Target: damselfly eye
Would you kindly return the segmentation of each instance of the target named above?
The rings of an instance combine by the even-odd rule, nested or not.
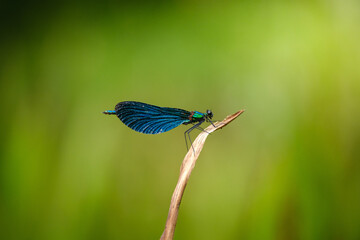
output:
[[[211,110],[208,110],[206,111],[207,117],[211,119],[213,116],[213,114]]]

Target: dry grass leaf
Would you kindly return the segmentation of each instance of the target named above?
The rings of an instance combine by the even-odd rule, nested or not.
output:
[[[223,121],[218,122],[214,123],[215,127],[212,125],[208,126],[205,130],[199,134],[193,143],[193,148],[190,148],[185,157],[181,166],[179,178],[172,197],[168,215],[165,228],[160,240],[166,240],[173,239],[175,229],[180,205],[183,194],[189,178],[192,171],[200,154],[202,149],[209,134],[215,132],[215,131],[224,127],[234,120],[241,114],[246,110],[240,110],[234,114],[226,117]]]

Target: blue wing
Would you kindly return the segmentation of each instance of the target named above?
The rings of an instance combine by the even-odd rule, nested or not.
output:
[[[118,103],[115,108],[116,114],[121,121],[126,125],[135,131],[147,134],[157,134],[161,133],[166,132],[182,124],[182,123],[189,122],[189,117],[191,113],[185,110],[173,108],[160,107],[139,102],[128,101]]]

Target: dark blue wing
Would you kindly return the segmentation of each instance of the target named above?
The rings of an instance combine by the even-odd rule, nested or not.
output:
[[[173,108],[160,107],[139,102],[129,101],[118,103],[115,108],[116,114],[121,121],[126,125],[132,129],[139,132],[147,134],[157,134],[161,133],[166,132],[182,124],[182,123],[189,122],[189,117],[191,113],[185,110]]]

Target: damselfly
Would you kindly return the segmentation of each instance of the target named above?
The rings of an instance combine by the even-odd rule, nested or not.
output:
[[[157,134],[166,132],[182,124],[186,125],[193,124],[193,126],[184,132],[185,139],[187,150],[188,148],[186,135],[187,136],[192,146],[192,142],[190,136],[190,132],[195,129],[206,131],[199,126],[205,121],[209,121],[214,126],[213,122],[211,120],[213,116],[212,110],[207,110],[205,114],[197,111],[188,111],[176,108],[160,107],[144,103],[132,101],[124,101],[126,102],[121,102],[116,105],[115,110],[108,110],[103,112],[104,114],[113,115],[117,115],[118,117],[125,125],[138,132],[148,134]]]

